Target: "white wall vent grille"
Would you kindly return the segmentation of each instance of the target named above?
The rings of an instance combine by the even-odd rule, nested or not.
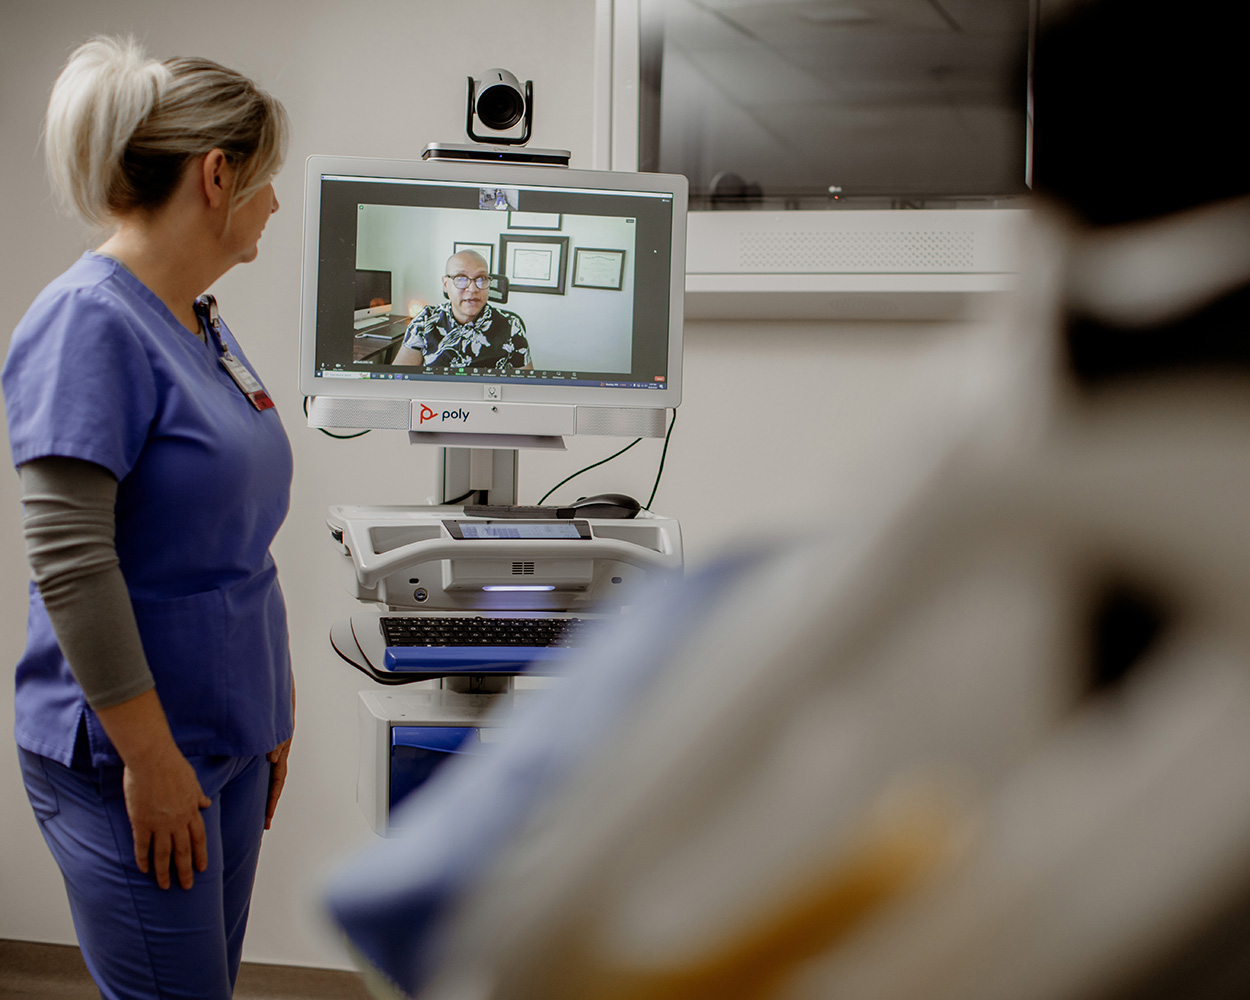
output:
[[[739,248],[739,263],[743,271],[799,274],[805,273],[854,272],[946,272],[972,270],[975,259],[975,233],[965,230],[916,229],[897,231],[835,231],[741,232]]]

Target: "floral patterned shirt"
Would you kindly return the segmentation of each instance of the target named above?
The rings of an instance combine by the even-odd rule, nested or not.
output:
[[[422,352],[425,367],[456,368],[484,368],[502,370],[521,368],[532,362],[523,321],[515,314],[487,304],[477,318],[468,324],[460,324],[453,315],[450,301],[438,305],[428,306],[415,316],[406,329],[402,346]]]

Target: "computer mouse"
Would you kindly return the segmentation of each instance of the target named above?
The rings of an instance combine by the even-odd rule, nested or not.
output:
[[[606,493],[581,498],[570,504],[561,506],[557,515],[562,518],[573,517],[604,518],[634,518],[641,509],[641,504],[633,498],[622,494]]]

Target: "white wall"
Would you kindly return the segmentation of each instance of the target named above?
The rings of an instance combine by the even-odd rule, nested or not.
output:
[[[91,242],[75,223],[54,214],[42,175],[37,140],[45,96],[70,46],[94,32],[135,32],[156,54],[205,54],[254,75],[286,101],[295,125],[295,144],[276,188],[283,208],[266,229],[259,260],[226,276],[213,290],[276,400],[295,449],[293,511],[274,545],[290,612],[299,704],[290,782],[262,854],[245,959],[346,967],[344,954],[317,914],[317,875],[339,853],[372,836],[354,803],[355,692],[370,683],[336,658],[327,642],[327,623],[351,611],[324,526],[323,511],[334,502],[421,503],[434,492],[435,451],[407,446],[405,435],[382,432],[344,443],[304,427],[295,371],[300,245],[301,162],[310,152],[415,157],[427,141],[462,141],[466,75],[498,64],[535,83],[535,145],[570,148],[575,166],[590,166],[594,5],[587,0],[373,0],[351,5],[332,0],[223,0],[211,5],[174,0],[6,0],[0,7],[0,233],[0,346],[34,294]],[[851,497],[924,450],[951,394],[951,327],[755,323],[691,325],[688,341],[685,396],[656,507],[683,520],[689,563],[698,564],[723,545],[758,537],[762,509],[773,524],[839,525]],[[0,937],[69,943],[74,939],[60,880],[27,806],[8,738],[0,744]],[[23,644],[26,579],[15,474],[0,476],[0,663],[15,664]],[[623,457],[561,488],[555,499],[614,489],[648,498],[662,443],[648,440]],[[560,478],[627,443],[612,439],[578,439],[567,453],[523,456],[520,500],[532,503]],[[0,697],[0,732],[12,731],[12,700]]]

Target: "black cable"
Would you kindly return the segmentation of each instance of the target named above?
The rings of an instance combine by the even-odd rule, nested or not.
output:
[[[316,428],[323,434],[334,439],[341,440],[349,440],[363,436],[371,432],[370,429],[367,429],[348,434],[340,434],[334,433],[323,428]]]
[[[337,434],[329,431],[323,428],[316,428],[329,437],[340,440],[350,440],[364,435],[370,433],[370,429],[366,429],[348,434]],[[306,419],[308,415],[308,404],[309,396],[303,397],[303,411]]]
[[[663,471],[667,452],[672,432],[675,425],[677,413],[675,407],[665,438],[656,478],[652,491],[647,503],[643,508],[649,511],[659,486]]]
[[[594,463],[581,469],[562,480],[550,489],[539,501],[539,507],[558,488],[583,473],[608,462],[622,454],[639,443],[643,439],[639,437],[629,444],[617,452],[600,461]]]
[[[443,505],[453,505],[461,503],[476,493],[480,493],[481,491],[477,489],[470,489],[470,490],[458,497],[441,501]],[[479,495],[478,499],[480,502],[481,498]]]

